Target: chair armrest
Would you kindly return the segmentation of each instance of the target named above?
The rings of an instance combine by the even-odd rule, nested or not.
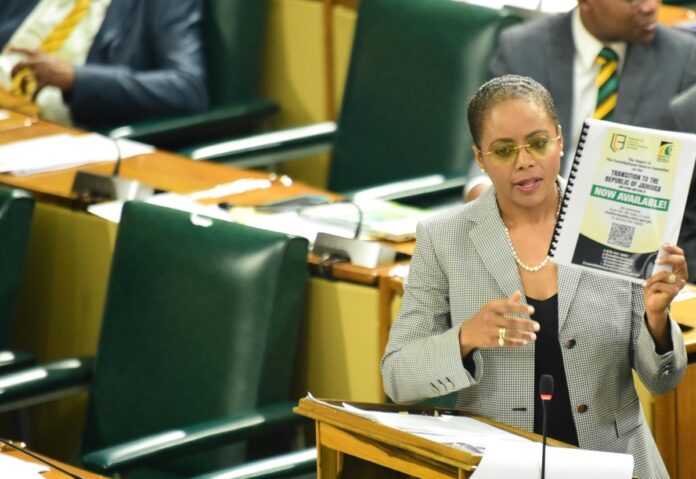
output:
[[[215,135],[229,134],[229,130],[245,126],[249,126],[260,119],[270,115],[278,110],[278,104],[265,100],[252,100],[229,105],[211,108],[204,112],[197,114],[174,116],[144,121],[129,125],[124,125],[103,133],[113,138],[127,138],[160,146],[167,143],[176,144],[182,144],[188,141],[202,141]]]
[[[468,177],[455,175],[451,176],[439,174],[432,174],[383,184],[361,190],[357,190],[343,193],[345,196],[354,200],[367,199],[399,200],[440,193],[448,191],[461,190],[466,184]]]
[[[306,126],[286,129],[229,141],[204,145],[182,150],[179,152],[197,160],[205,160],[233,164],[239,167],[251,168],[273,164],[321,153],[331,148],[337,125],[333,122],[325,122]]]
[[[36,361],[35,356],[29,353],[21,351],[16,351],[4,350],[0,352],[0,374],[5,374],[29,367],[34,365]]]
[[[20,371],[0,376],[0,412],[12,410],[45,402],[72,394],[85,388],[90,383],[93,367],[93,358],[71,358],[24,369]]]
[[[295,477],[301,474],[306,474],[316,470],[317,456],[317,448],[310,448],[304,450],[280,455],[269,458],[256,461],[219,471],[198,476],[190,479],[250,479],[254,478],[273,479]]]
[[[296,403],[288,402],[263,407],[242,413],[174,430],[165,431],[114,446],[91,452],[82,457],[82,464],[89,469],[99,472],[108,472],[121,470],[142,464],[218,446],[261,435],[270,431],[286,428],[300,423],[305,419],[294,414],[292,410]]]

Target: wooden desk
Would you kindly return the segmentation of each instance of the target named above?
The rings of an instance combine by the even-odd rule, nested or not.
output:
[[[70,190],[77,168],[23,177],[0,175],[0,184],[27,189],[38,198],[32,227],[13,340],[13,346],[35,352],[41,362],[73,356],[94,355],[96,349],[117,226],[85,212],[85,203],[74,196]],[[301,398],[308,390],[318,395],[377,402],[381,396],[381,379],[376,367],[381,356],[378,346],[377,285],[380,272],[340,263],[334,267],[332,280],[313,276],[309,283],[304,333],[300,338],[297,377],[293,383],[293,391]],[[161,151],[124,160],[121,169],[122,176],[139,180],[162,190],[186,193],[197,191],[242,178],[267,178],[266,172],[242,170],[212,163],[199,162]],[[64,401],[40,407],[31,413],[36,422],[31,446],[54,457],[70,457],[78,440],[84,396],[79,404],[68,404]],[[14,115],[0,123],[0,143],[75,130],[43,122],[25,128],[20,127],[24,117]],[[304,193],[327,193],[297,182],[288,188],[277,182],[271,188],[223,198],[239,205],[251,205]],[[113,162],[80,168],[107,174],[113,170]],[[64,431],[59,442],[55,437],[55,430]],[[316,266],[318,258],[310,255],[310,265]]]
[[[295,412],[315,420],[318,455],[317,479],[336,479],[399,477],[416,477],[426,479],[469,478],[481,457],[462,450],[440,444],[403,432],[346,412],[305,398],[300,400]],[[539,440],[540,436],[483,418],[477,418],[494,426],[533,440]],[[386,411],[403,411],[405,407],[396,405],[351,403],[363,409]],[[408,407],[408,411],[432,411],[432,408],[420,408]],[[565,446],[560,442],[549,438],[548,445]],[[454,415],[464,415],[461,411],[440,409]],[[330,403],[340,403],[337,401],[326,401]]]
[[[391,477],[390,471],[396,471],[423,479],[468,478],[481,458],[467,452],[435,443],[418,437],[318,403],[307,399],[302,399],[294,412],[315,420],[316,438],[318,451],[317,464],[317,479],[347,479],[368,477],[372,478]]]
[[[151,154],[136,156],[123,160],[120,171],[121,177],[138,180],[159,190],[180,193],[188,193],[202,190],[243,178],[268,178],[269,174],[261,171],[245,170],[208,162],[196,161],[175,154],[162,151],[157,151]],[[71,193],[71,189],[76,172],[82,170],[109,175],[113,172],[114,162],[104,163],[27,176],[15,176],[8,174],[0,174],[0,184],[25,189],[33,193],[37,199],[54,204],[71,207],[78,210],[83,209],[88,205]],[[296,195],[309,193],[322,194],[330,194],[323,190],[295,182],[290,186],[284,186],[279,180],[269,188],[252,191],[213,200],[208,202],[229,201],[238,206],[251,206]],[[64,133],[81,134],[80,131],[62,126],[40,121],[23,128],[18,126],[26,117],[12,112],[10,118],[0,121],[0,144],[52,134]]]

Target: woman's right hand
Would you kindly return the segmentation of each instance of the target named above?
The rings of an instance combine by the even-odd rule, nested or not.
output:
[[[511,314],[530,315],[534,313],[534,308],[520,302],[522,295],[519,291],[507,299],[489,301],[481,308],[478,313],[467,321],[463,322],[460,328],[459,338],[462,357],[467,357],[475,348],[514,347],[521,347],[536,339],[534,332],[539,331],[540,325],[535,320],[510,317]]]

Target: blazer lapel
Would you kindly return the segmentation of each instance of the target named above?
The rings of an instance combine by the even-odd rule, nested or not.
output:
[[[124,18],[133,18],[137,13],[137,0],[118,0],[110,3],[107,9],[104,19],[90,50],[90,58],[101,58],[100,53],[105,50],[115,41],[121,36],[124,29]]]
[[[571,113],[572,107],[572,100],[563,102],[564,98],[573,99],[573,57],[575,49],[572,36],[572,20],[571,12],[560,17],[552,29],[548,29],[548,80],[549,92],[554,100],[559,120],[565,131],[569,132],[572,125]],[[570,54],[572,59],[567,59]]]
[[[562,329],[565,321],[568,315],[570,306],[576,293],[582,274],[582,270],[578,268],[558,265],[558,327],[559,333]]]
[[[497,282],[505,297],[509,297],[517,291],[522,291],[521,279],[515,264],[515,259],[507,242],[503,223],[501,219],[495,198],[495,191],[492,186],[485,194],[476,201],[472,216],[477,225],[471,229],[469,235],[485,267]]]
[[[618,99],[614,117],[614,121],[622,123],[633,123],[639,103],[635,99],[642,98],[650,75],[644,73],[650,70],[650,65],[654,63],[654,49],[651,44],[646,45],[633,43],[628,46],[625,62],[619,77]]]

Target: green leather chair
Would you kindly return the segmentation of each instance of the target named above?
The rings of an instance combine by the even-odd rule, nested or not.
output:
[[[101,473],[127,470],[129,478],[185,477],[227,467],[276,452],[278,431],[298,426],[302,419],[291,412],[296,401],[288,397],[308,273],[306,240],[133,201],[125,205],[118,233],[96,359],[64,360],[0,377],[0,409],[11,409],[69,392],[89,383],[89,401],[82,447],[82,465]],[[274,438],[250,439],[265,434]]]
[[[463,186],[473,157],[466,114],[467,100],[490,75],[489,60],[495,50],[499,31],[520,19],[508,12],[450,0],[370,0],[360,2],[354,40],[340,116],[336,125],[330,123],[308,128],[287,130],[270,136],[265,148],[260,137],[229,142],[185,151],[195,158],[254,166],[273,159],[273,152],[284,160],[295,149],[298,155],[311,146],[332,143],[333,151],[328,188],[343,193],[379,186],[395,186],[397,193]],[[382,191],[393,193],[392,187]]]
[[[205,12],[203,30],[207,72],[207,83],[210,105],[208,111],[198,114],[170,117],[117,127],[105,133],[115,138],[129,138],[152,144],[161,148],[173,149],[235,134],[248,134],[256,130],[263,120],[278,110],[277,104],[262,97],[260,92],[264,44],[269,3],[268,0],[205,0]]]
[[[34,209],[34,199],[30,194],[22,190],[0,187],[0,263],[2,267],[0,271],[0,374],[30,365],[34,362],[33,356],[25,352],[6,350],[10,341],[11,329],[15,316],[18,289],[24,267],[28,240]]]

